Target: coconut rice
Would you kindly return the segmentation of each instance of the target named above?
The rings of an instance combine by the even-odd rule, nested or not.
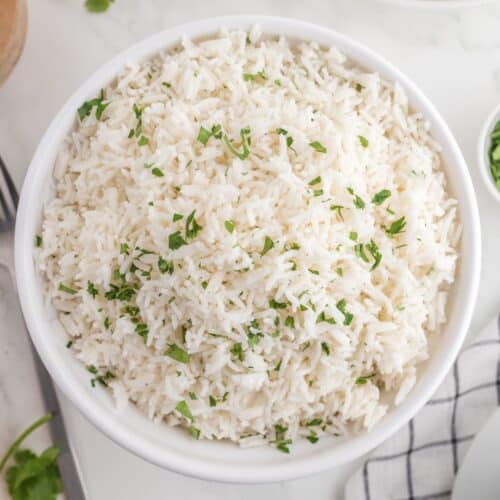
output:
[[[402,88],[356,66],[335,48],[321,48],[315,43],[290,44],[285,38],[265,39],[256,27],[250,32],[222,31],[217,37],[197,43],[184,39],[181,46],[144,63],[127,66],[110,86],[78,109],[78,123],[61,148],[54,169],[54,197],[46,204],[35,256],[44,284],[47,300],[55,309],[68,337],[68,346],[87,368],[92,385],[109,387],[120,409],[131,402],[153,420],[185,427],[194,438],[227,439],[246,445],[269,441],[285,453],[294,438],[305,435],[312,444],[323,434],[339,434],[371,428],[394,405],[401,403],[416,382],[418,366],[429,357],[429,343],[444,321],[447,290],[454,280],[459,232],[456,201],[448,196],[438,146],[430,136],[425,118],[411,110]]]

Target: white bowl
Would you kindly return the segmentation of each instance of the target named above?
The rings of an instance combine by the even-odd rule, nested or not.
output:
[[[478,289],[480,269],[480,225],[475,196],[467,168],[458,146],[449,129],[432,104],[410,80],[389,63],[365,47],[332,30],[290,19],[256,16],[240,16],[217,18],[191,23],[159,33],[121,53],[100,69],[75,92],[54,119],[41,141],[26,175],[19,207],[15,241],[17,278],[22,307],[33,341],[43,361],[60,389],[91,422],[114,441],[143,458],[163,467],[196,477],[223,481],[252,483],[292,479],[316,472],[354,460],[385,440],[407,422],[432,395],[450,368],[461,346],[470,322]],[[399,82],[406,89],[411,105],[429,119],[433,135],[442,146],[450,193],[459,200],[459,212],[463,227],[460,262],[457,279],[449,300],[448,322],[416,384],[404,403],[389,412],[387,416],[369,432],[356,436],[340,438],[325,437],[313,446],[306,441],[295,444],[290,455],[279,453],[274,448],[242,449],[231,443],[193,440],[183,430],[153,423],[132,406],[120,414],[115,409],[110,396],[104,390],[91,388],[87,371],[65,346],[65,336],[50,307],[46,306],[33,260],[33,243],[40,224],[43,204],[50,194],[51,174],[58,147],[75,123],[76,110],[82,102],[94,96],[115,77],[118,71],[129,61],[142,61],[162,49],[178,42],[182,34],[195,38],[214,34],[221,26],[247,29],[258,23],[264,32],[315,41],[322,45],[334,44],[362,66],[379,72],[384,78]]]
[[[496,0],[379,0],[386,3],[396,4],[403,7],[417,7],[426,9],[438,9],[474,7],[493,3]]]
[[[491,140],[490,136],[496,124],[500,119],[500,104],[490,113],[481,130],[478,141],[478,164],[481,176],[488,190],[497,201],[500,202],[500,190],[496,187],[490,167],[489,152],[491,144]]]

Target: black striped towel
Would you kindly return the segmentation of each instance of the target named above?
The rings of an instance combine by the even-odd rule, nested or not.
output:
[[[425,500],[450,498],[454,478],[473,438],[500,404],[500,316],[491,321],[477,338],[464,347],[454,365],[435,395],[419,413],[400,431],[373,452],[360,469],[349,480],[346,487],[346,500]]]

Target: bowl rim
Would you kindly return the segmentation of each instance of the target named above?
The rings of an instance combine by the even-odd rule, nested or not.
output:
[[[434,393],[450,368],[458,353],[470,323],[479,287],[481,245],[479,216],[475,194],[466,164],[451,131],[433,105],[411,80],[389,62],[363,45],[342,34],[328,28],[290,18],[254,15],[239,15],[218,17],[186,23],[157,33],[123,51],[102,66],[73,93],[52,121],[39,143],[27,172],[21,193],[15,237],[16,277],[22,309],[33,342],[44,364],[62,392],[93,425],[118,444],[151,463],[192,477],[227,482],[260,483],[298,478],[352,461],[381,443],[409,421]],[[226,467],[199,457],[180,456],[177,452],[153,445],[132,431],[114,415],[99,408],[95,398],[75,389],[80,387],[76,380],[67,377],[57,362],[57,355],[43,338],[48,328],[41,326],[31,308],[37,286],[32,253],[34,235],[29,229],[41,215],[32,208],[31,200],[41,196],[36,184],[42,185],[41,178],[53,170],[53,163],[44,159],[51,149],[60,144],[68,130],[60,125],[69,114],[73,116],[79,105],[112,79],[127,62],[147,59],[153,54],[172,45],[184,35],[195,38],[215,33],[222,27],[248,29],[257,24],[265,32],[335,45],[354,59],[370,60],[370,69],[390,73],[392,81],[398,81],[419,104],[419,110],[424,110],[447,143],[464,192],[464,212],[470,220],[467,245],[470,260],[465,265],[468,286],[462,292],[459,325],[450,342],[443,351],[441,362],[432,366],[425,385],[421,385],[400,406],[394,409],[372,430],[349,440],[346,445],[335,446],[311,456],[292,458],[270,464],[247,465],[234,462]]]
[[[443,10],[458,8],[472,8],[491,4],[496,0],[378,0],[381,2],[394,5],[405,8],[414,8],[432,10]]]
[[[500,202],[500,190],[496,188],[490,167],[489,157],[490,135],[497,121],[500,121],[500,103],[491,111],[483,124],[478,138],[477,153],[477,159],[481,177],[487,189],[497,202]]]

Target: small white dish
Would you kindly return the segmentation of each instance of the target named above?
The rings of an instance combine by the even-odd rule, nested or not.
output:
[[[500,439],[500,410],[497,410],[478,434],[475,438],[469,450],[459,471],[453,487],[452,500],[468,500],[476,498],[483,500],[498,500],[500,489],[500,479],[498,463],[499,461]]]
[[[216,18],[193,22],[158,33],[121,53],[92,75],[69,99],[48,128],[35,153],[24,182],[18,211],[15,248],[17,281],[23,311],[32,339],[41,358],[60,389],[91,422],[114,441],[146,460],[174,471],[204,479],[232,482],[256,483],[293,479],[317,472],[355,460],[388,438],[411,419],[436,390],[453,364],[470,324],[479,286],[481,249],[480,222],[475,194],[467,167],[457,143],[448,127],[436,109],[412,81],[391,64],[366,47],[343,35],[326,28],[292,19],[251,15]],[[393,409],[371,430],[358,435],[339,437],[326,437],[313,446],[305,440],[297,443],[289,456],[270,447],[254,448],[240,448],[231,443],[192,439],[181,429],[154,423],[132,405],[118,413],[109,394],[103,390],[91,388],[87,371],[80,361],[65,347],[66,336],[51,307],[47,307],[40,280],[33,261],[33,243],[38,230],[45,201],[50,198],[50,187],[55,158],[61,143],[75,124],[75,110],[86,100],[95,95],[112,80],[125,64],[142,61],[161,51],[178,44],[182,34],[195,39],[212,36],[222,27],[250,29],[256,23],[266,35],[282,35],[292,39],[312,40],[323,46],[334,45],[358,64],[372,71],[376,71],[385,79],[398,82],[406,91],[410,106],[427,117],[433,137],[441,144],[444,167],[451,195],[458,200],[458,214],[464,228],[459,250],[460,258],[456,280],[449,296],[447,311],[448,320],[441,333],[431,346],[431,358],[420,366],[418,381],[403,403]]]
[[[481,176],[488,190],[497,201],[500,202],[500,190],[496,187],[495,182],[490,169],[489,151],[491,144],[491,140],[490,136],[497,122],[500,121],[500,104],[492,111],[486,120],[480,132],[478,144],[478,163]]]

